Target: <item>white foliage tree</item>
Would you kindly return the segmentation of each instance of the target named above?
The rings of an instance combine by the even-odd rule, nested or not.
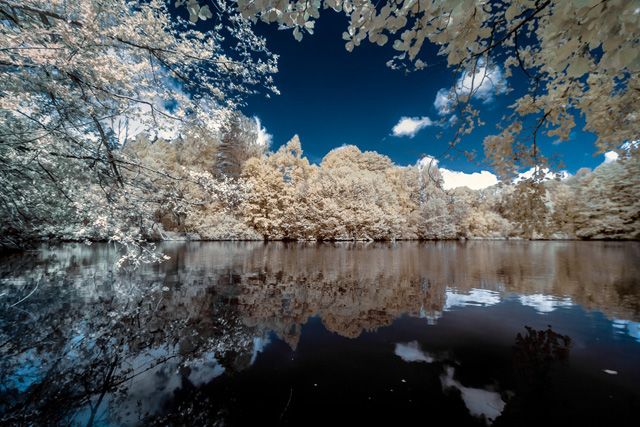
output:
[[[172,13],[164,1],[156,0],[135,3],[124,0],[0,0],[0,171],[0,208],[6,220],[3,225],[4,243],[19,244],[17,235],[40,237],[44,234],[66,238],[100,237],[134,244],[142,239],[150,226],[148,207],[159,201],[136,177],[150,171],[126,158],[119,149],[134,133],[173,134],[188,126],[189,132],[204,134],[218,130],[228,115],[240,105],[244,96],[262,86],[277,93],[270,75],[277,71],[276,58],[266,48],[264,40],[253,33],[249,23],[220,0],[216,2],[216,22],[208,32],[198,31],[193,24]],[[59,217],[70,223],[69,215],[97,230],[83,229],[77,234],[53,227]],[[210,9],[199,8],[198,19],[214,19]]]
[[[640,239],[640,161],[636,158],[625,158],[618,161],[601,165],[591,173],[578,178],[574,182],[576,204],[574,210],[576,235],[581,238],[602,239]]]

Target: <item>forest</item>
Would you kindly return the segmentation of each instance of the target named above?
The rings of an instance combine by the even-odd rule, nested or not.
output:
[[[66,158],[48,166],[48,174],[65,177],[65,184],[50,180],[40,181],[41,188],[34,189],[35,176],[23,189],[14,184],[14,191],[24,195],[33,190],[33,199],[23,198],[10,206],[4,205],[3,239],[100,241],[108,239],[119,230],[132,230],[145,240],[371,240],[519,238],[530,239],[640,239],[640,161],[630,156],[604,163],[592,171],[585,168],[568,177],[553,177],[537,182],[531,178],[509,183],[503,182],[483,190],[472,190],[466,187],[444,190],[436,158],[424,157],[411,166],[397,166],[387,157],[374,152],[363,152],[353,145],[331,150],[317,166],[304,157],[300,139],[296,136],[273,153],[259,140],[255,121],[237,113],[232,121],[233,125],[217,134],[178,137],[172,141],[140,135],[117,150],[122,180],[129,184],[124,195],[114,195],[114,204],[102,200],[103,183],[89,175],[68,170],[82,171],[80,160],[73,163]],[[74,189],[75,204],[60,195],[60,185]]]

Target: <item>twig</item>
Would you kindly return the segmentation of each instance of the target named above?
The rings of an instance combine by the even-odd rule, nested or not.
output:
[[[292,399],[293,389],[293,387],[291,387],[289,397],[287,403],[282,412],[280,416],[279,423],[280,424],[282,424],[282,421],[285,414],[289,406]]]
[[[27,299],[38,289],[39,285],[39,281],[35,283],[37,284],[36,285],[32,291],[26,296],[17,302],[9,306],[11,308],[16,306]]]

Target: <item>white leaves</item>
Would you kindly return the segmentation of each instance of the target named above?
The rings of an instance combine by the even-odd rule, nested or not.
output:
[[[521,8],[520,4],[517,3],[519,2],[514,2],[509,5],[505,12],[505,18],[509,21],[511,21],[517,16],[521,13]]]
[[[589,71],[590,63],[589,59],[584,57],[580,55],[576,55],[572,62],[571,61],[567,70],[567,76],[575,78],[579,78]]]
[[[613,55],[611,60],[613,64],[616,68],[623,69],[638,69],[639,64],[640,60],[640,47],[624,46],[616,51]]]
[[[393,49],[400,51],[404,51],[408,50],[408,42],[396,39],[393,44]]]
[[[197,4],[193,3],[187,6],[187,10],[189,14],[189,20],[194,23],[198,21],[199,16],[200,6]]]
[[[210,10],[208,5],[204,5],[206,6],[202,6],[199,11],[198,14],[199,19],[204,20],[211,18],[213,16]]]
[[[386,35],[382,34],[379,34],[375,42],[380,46],[384,46],[388,41],[388,37]]]

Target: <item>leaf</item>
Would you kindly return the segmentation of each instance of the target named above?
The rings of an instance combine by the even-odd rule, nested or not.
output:
[[[293,31],[293,35],[295,40],[299,42],[302,40],[303,36],[298,27],[296,27]]]
[[[517,16],[521,13],[519,5],[518,5],[514,3],[510,5],[507,9],[505,13],[505,17],[507,21],[511,21]]]
[[[578,78],[582,76],[589,71],[590,63],[588,59],[582,56],[577,56],[570,64],[569,68],[567,70],[567,76],[571,77]]]
[[[190,16],[189,15],[189,20],[194,23],[198,21],[199,6],[195,5],[190,5],[186,7],[188,11]]]
[[[205,20],[211,18],[212,18],[212,14],[210,10],[208,5],[205,5],[200,8],[198,16],[201,20]]]
[[[388,38],[386,35],[382,34],[380,34],[377,39],[376,43],[380,46],[382,46],[386,44],[388,40]]]

